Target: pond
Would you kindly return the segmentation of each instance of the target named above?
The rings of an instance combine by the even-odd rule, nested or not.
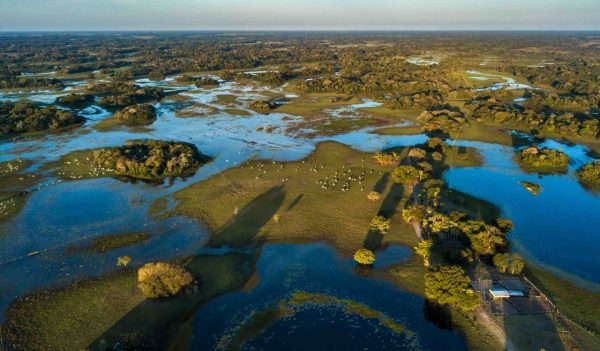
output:
[[[316,244],[269,244],[263,248],[257,264],[258,285],[251,290],[228,294],[218,298],[201,307],[196,313],[193,322],[193,337],[190,349],[223,350],[233,345],[241,345],[241,350],[330,350],[334,349],[365,350],[377,345],[377,349],[402,350],[440,349],[447,350],[462,350],[466,348],[463,337],[454,332],[438,328],[424,317],[424,300],[420,296],[405,292],[385,281],[369,278],[369,272],[356,272],[356,265],[353,260],[340,257],[332,247],[317,242]],[[272,318],[258,318],[276,309],[285,310],[284,315]],[[397,255],[396,263],[406,259],[406,255]],[[293,301],[302,295],[302,303]]]

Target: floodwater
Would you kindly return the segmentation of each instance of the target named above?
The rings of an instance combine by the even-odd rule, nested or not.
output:
[[[241,350],[331,350],[335,349],[358,350],[370,349],[374,345],[383,350],[464,350],[466,346],[462,337],[455,332],[438,328],[424,317],[425,302],[422,297],[400,290],[388,282],[371,278],[369,272],[357,272],[354,260],[341,258],[330,246],[320,243],[310,244],[269,244],[263,248],[257,265],[258,285],[250,291],[227,294],[208,303],[198,310],[193,321],[193,339],[190,349],[215,350],[226,349],[237,335],[243,335],[249,328],[260,331],[259,335],[246,341]],[[293,313],[266,323],[252,324],[252,314],[276,308],[281,303],[287,301],[298,291],[325,295],[338,300],[349,300],[362,304],[370,310],[386,313],[384,318],[392,320],[405,328],[401,333],[386,327],[378,318],[367,318],[363,315],[348,313],[338,301],[324,305],[311,302],[295,307]],[[396,255],[396,263],[408,258],[406,254]]]
[[[389,147],[414,145],[426,141],[426,135],[384,136],[372,133],[374,126],[333,136],[309,138],[286,134],[286,127],[302,118],[277,113],[262,115],[247,109],[245,103],[261,96],[261,92],[278,89],[259,88],[228,83],[209,90],[177,85],[175,81],[167,79],[160,82],[139,79],[137,84],[162,86],[188,97],[190,101],[174,101],[167,98],[156,104],[159,114],[156,122],[144,129],[123,128],[104,132],[94,130],[94,125],[112,114],[95,104],[79,112],[89,119],[84,126],[64,133],[25,139],[0,141],[0,162],[24,157],[34,162],[31,170],[75,150],[119,145],[131,138],[156,138],[189,142],[214,159],[193,176],[157,184],[126,182],[110,178],[62,181],[47,175],[39,189],[31,193],[22,209],[11,219],[0,224],[0,310],[4,311],[13,298],[38,289],[64,285],[79,278],[97,276],[117,269],[115,262],[118,256],[128,254],[137,263],[210,252],[204,245],[208,232],[202,223],[181,216],[159,221],[148,213],[153,201],[250,159],[297,160],[310,154],[319,141],[334,140],[364,151],[377,151]],[[448,350],[465,348],[463,339],[455,333],[437,328],[423,317],[424,300],[387,283],[354,272],[355,263],[337,256],[333,249],[323,244],[280,244],[265,246],[258,263],[259,285],[251,291],[224,295],[201,308],[194,321],[193,347],[214,346],[220,337],[254,310],[268,308],[299,289],[355,301],[384,312],[415,334],[397,333],[382,327],[380,321],[353,315],[340,324],[340,306],[304,306],[296,313],[265,327],[265,332],[245,345],[245,349],[318,348],[307,336],[326,335],[352,346],[377,344],[392,349],[405,345]],[[516,224],[510,238],[515,248],[529,259],[583,285],[600,284],[600,262],[594,259],[600,240],[599,226],[600,196],[581,188],[572,173],[575,169],[590,159],[585,148],[548,141],[547,145],[562,149],[573,159],[568,174],[539,177],[521,172],[513,161],[514,147],[457,140],[456,145],[477,147],[485,159],[481,167],[450,169],[445,176],[451,187],[493,202]],[[151,233],[150,239],[137,245],[103,253],[67,253],[66,247],[81,245],[100,235],[141,231]],[[176,112],[195,102],[221,108],[216,101],[220,94],[236,95],[239,104],[234,107],[248,111],[250,116],[239,116],[220,112],[197,117],[177,117]],[[410,250],[400,246],[392,246],[379,254],[376,269],[407,259]],[[4,93],[0,98],[15,100],[26,97],[36,101],[50,103],[63,92]],[[329,112],[338,119],[349,111],[378,106],[374,101],[365,102]],[[533,196],[518,184],[522,179],[542,184],[541,195]],[[355,333],[359,328],[373,330],[369,333]],[[39,251],[38,256],[27,255]]]

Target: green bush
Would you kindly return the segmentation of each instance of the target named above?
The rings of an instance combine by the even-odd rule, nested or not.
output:
[[[138,285],[143,294],[146,298],[153,298],[168,297],[177,294],[183,287],[190,285],[193,281],[192,275],[182,267],[172,264],[161,262],[149,263],[138,269]]]
[[[354,260],[358,263],[362,265],[371,265],[375,262],[376,258],[374,253],[371,251],[367,249],[360,249],[355,252],[354,256]]]
[[[377,232],[381,234],[385,234],[389,231],[390,227],[390,219],[388,219],[383,216],[376,216],[371,220],[370,225],[370,230],[374,232]]]

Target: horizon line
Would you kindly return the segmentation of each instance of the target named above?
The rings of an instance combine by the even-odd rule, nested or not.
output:
[[[557,29],[535,28],[488,28],[474,29],[448,28],[392,29],[378,29],[374,28],[360,29],[341,28],[337,29],[333,28],[313,29],[287,28],[238,28],[216,28],[212,29],[0,29],[0,33],[58,33],[95,32],[99,33],[106,32],[168,32],[517,32],[595,32],[600,32],[600,28],[573,28]]]

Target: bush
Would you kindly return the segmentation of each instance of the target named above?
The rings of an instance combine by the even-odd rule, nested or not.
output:
[[[381,234],[385,234],[389,231],[390,227],[390,219],[388,219],[382,216],[376,216],[371,220],[370,225],[370,230]]]
[[[460,266],[442,266],[435,270],[430,272],[425,275],[425,294],[427,298],[438,302],[443,305],[447,304],[465,311],[471,311],[478,307],[480,303],[478,295],[470,286],[471,280]]]
[[[373,157],[379,165],[397,165],[400,161],[401,158],[399,154],[395,152],[383,153],[385,152],[377,152]]]
[[[119,256],[117,259],[117,265],[120,266],[128,266],[132,259],[130,256],[124,255],[126,256]]]
[[[182,267],[172,264],[161,262],[149,263],[138,269],[138,285],[143,294],[146,298],[156,298],[172,296],[176,294],[184,287],[190,285],[193,281],[192,275]]]
[[[381,199],[381,195],[380,193],[375,191],[371,191],[367,196],[367,197],[369,200],[374,202],[382,200]]]
[[[354,256],[354,260],[358,263],[362,265],[372,265],[375,261],[376,258],[374,253],[371,251],[367,249],[360,249],[355,252]]]
[[[249,107],[257,112],[264,114],[268,114],[275,106],[273,102],[265,100],[257,100],[253,102],[252,102]]]

